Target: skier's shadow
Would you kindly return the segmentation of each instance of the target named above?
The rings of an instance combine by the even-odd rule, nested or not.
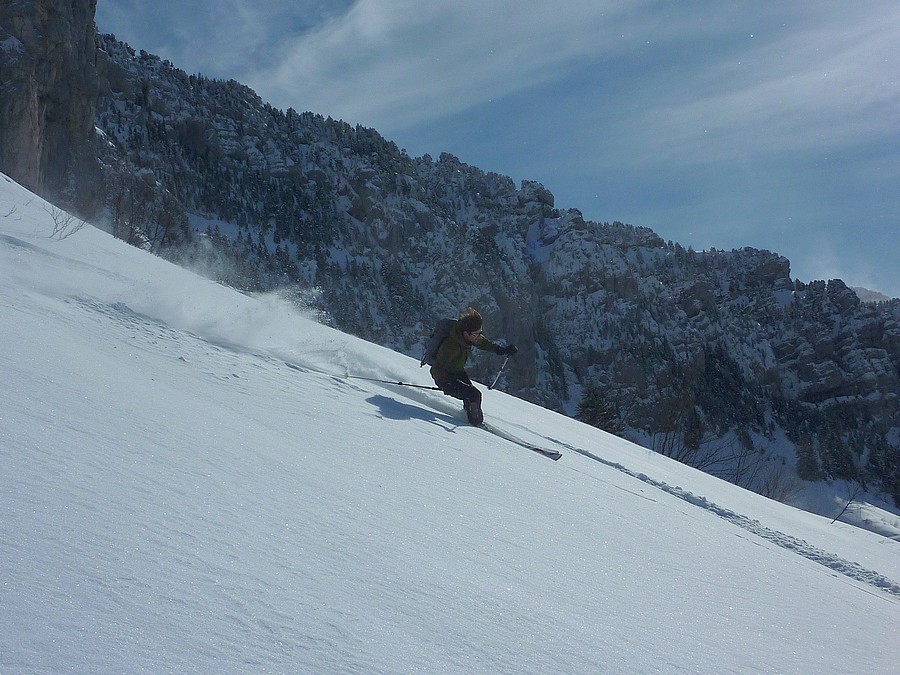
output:
[[[460,425],[460,421],[451,415],[414,405],[398,401],[389,397],[375,394],[366,400],[379,409],[381,417],[387,419],[408,421],[414,419],[432,423],[447,429],[451,429]]]

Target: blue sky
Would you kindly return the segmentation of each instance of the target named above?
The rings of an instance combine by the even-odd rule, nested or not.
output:
[[[242,81],[275,107],[311,111],[375,129],[413,155],[451,153],[467,163],[514,178],[540,181],[555,194],[558,207],[578,207],[592,221],[621,221],[653,228],[660,236],[698,249],[752,246],[776,251],[792,260],[792,275],[804,281],[835,278],[900,297],[900,2],[875,0],[856,3],[832,0],[765,1],[525,0],[355,0],[238,0],[182,1],[98,0],[97,28],[166,59],[188,72]]]

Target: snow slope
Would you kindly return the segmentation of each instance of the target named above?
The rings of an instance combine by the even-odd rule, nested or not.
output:
[[[124,244],[88,226],[64,240],[51,239],[50,207],[2,175],[0,178],[0,659],[0,672],[431,672],[896,673],[900,655],[900,542],[764,499],[599,431],[495,391],[484,392],[486,416],[505,436],[563,451],[555,463],[509,440],[466,425],[457,403],[436,393],[346,377],[350,375],[431,384],[411,359],[319,325],[274,296],[249,298]]]

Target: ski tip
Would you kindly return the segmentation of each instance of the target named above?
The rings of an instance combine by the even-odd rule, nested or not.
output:
[[[554,450],[549,450],[537,447],[533,447],[532,450],[545,456],[557,462],[561,457],[563,455],[559,452]]]

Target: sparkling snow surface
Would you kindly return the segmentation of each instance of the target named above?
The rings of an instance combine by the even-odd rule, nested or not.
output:
[[[456,402],[437,393],[354,379],[348,375],[431,384],[415,361],[317,324],[274,296],[248,298],[86,227],[64,240],[50,239],[53,219],[42,201],[0,174],[0,644],[0,672],[212,672],[843,673],[897,673],[900,662],[900,542],[772,502],[599,431],[495,391],[485,391],[484,414],[504,435],[563,451],[558,463],[466,423]]]

